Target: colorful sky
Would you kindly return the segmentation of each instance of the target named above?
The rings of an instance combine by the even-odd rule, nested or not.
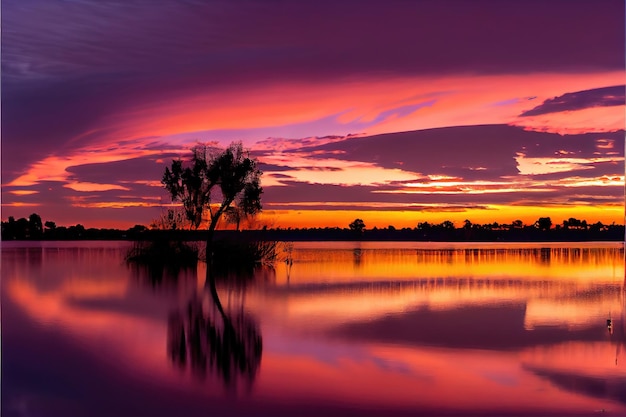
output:
[[[82,224],[88,227],[125,227],[152,222],[170,202],[160,183],[165,166],[201,141],[225,145],[240,139],[262,165],[264,214],[261,221],[272,226],[345,226],[358,216],[369,226],[413,227],[419,222],[464,221],[509,223],[518,218],[529,224],[546,215],[558,223],[570,217],[624,223],[625,13],[623,0],[534,0],[312,1],[187,1],[5,0],[2,5],[2,219],[24,217],[34,212],[61,225]]]

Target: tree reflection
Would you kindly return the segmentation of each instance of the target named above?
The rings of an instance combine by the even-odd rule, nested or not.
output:
[[[353,249],[353,264],[356,269],[360,268],[361,267],[362,255],[362,249],[359,247]]]
[[[197,275],[197,268],[190,266],[179,267],[175,266],[167,266],[148,264],[144,265],[136,263],[128,263],[128,266],[133,276],[142,284],[155,289],[164,289],[173,291],[184,282],[195,282]]]
[[[612,318],[610,312],[607,321],[607,328],[610,340],[610,341],[616,345],[615,364],[617,366],[620,359],[620,355],[622,351],[622,347],[626,344],[626,286],[622,290],[621,299],[622,297],[621,318]]]
[[[243,380],[250,385],[254,380],[260,364],[262,353],[262,338],[257,324],[252,317],[243,311],[243,306],[237,311],[226,311],[220,301],[214,280],[210,280],[202,293],[198,293],[190,298],[183,309],[171,312],[168,321],[168,354],[172,362],[184,370],[188,365],[194,375],[204,379],[208,372],[216,374],[228,386],[235,386],[238,380]]]

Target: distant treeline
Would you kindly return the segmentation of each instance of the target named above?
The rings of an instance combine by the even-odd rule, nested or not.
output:
[[[449,221],[445,225],[422,223],[415,228],[407,228],[397,229],[392,226],[381,228],[364,229],[360,231],[348,229],[334,228],[290,229],[271,229],[263,233],[252,231],[269,239],[281,241],[334,241],[344,240],[381,241],[427,241],[452,242],[456,241],[493,242],[500,241],[504,242],[579,241],[623,241],[625,230],[623,225],[612,225],[595,224],[584,227],[564,227],[560,225],[543,230],[535,225],[522,225],[514,227],[507,225],[500,225],[496,227],[492,225],[467,224],[462,227],[456,227]]]
[[[41,218],[38,214],[34,213],[27,218],[20,218],[16,220],[12,217],[8,217],[8,221],[1,221],[1,238],[3,241],[10,240],[117,240],[132,239],[140,232],[146,230],[146,226],[138,225],[126,230],[110,229],[86,228],[80,224],[67,227],[63,226],[57,226],[55,222],[51,221],[42,222]]]
[[[589,224],[584,220],[571,218],[553,226],[550,217],[542,217],[531,225],[526,225],[520,220],[516,220],[509,224],[492,223],[488,224],[474,224],[467,220],[458,228],[450,220],[437,224],[425,222],[418,223],[416,227],[397,229],[393,226],[368,229],[362,220],[357,219],[346,228],[333,227],[317,228],[282,228],[238,231],[230,230],[216,231],[216,239],[232,237],[239,239],[283,241],[349,241],[353,240],[374,241],[518,241],[624,241],[624,226],[615,224],[605,225],[600,222]],[[142,225],[136,225],[126,230],[87,228],[79,224],[67,227],[57,226],[52,220],[43,223],[40,216],[34,213],[28,217],[16,220],[12,217],[2,223],[1,240],[150,240],[166,236],[179,240],[198,241],[206,239],[206,231],[174,230],[159,230],[149,229]]]

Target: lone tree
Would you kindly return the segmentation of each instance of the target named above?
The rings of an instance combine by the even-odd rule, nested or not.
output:
[[[363,220],[358,218],[351,223],[349,225],[350,230],[356,233],[362,234],[365,229],[365,224]]]
[[[206,250],[207,265],[211,266],[213,249],[212,244],[214,231],[222,215],[230,209],[235,209],[244,215],[251,216],[261,211],[261,195],[263,191],[260,185],[260,177],[263,173],[258,169],[256,160],[251,158],[240,142],[233,142],[225,151],[202,144],[195,146],[192,150],[191,160],[186,162],[179,159],[172,161],[171,168],[166,168],[162,182],[174,201],[182,202],[186,218],[195,229],[200,226],[204,218],[205,210],[209,213],[208,220],[208,232]]]

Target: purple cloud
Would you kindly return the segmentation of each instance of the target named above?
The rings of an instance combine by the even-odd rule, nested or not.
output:
[[[540,105],[519,115],[522,117],[531,116],[568,111],[572,111],[595,107],[622,106],[626,105],[625,96],[626,86],[622,85],[594,89],[569,93],[546,100]]]
[[[474,180],[496,180],[500,178],[518,175],[516,156],[521,151],[528,157],[553,157],[560,151],[569,151],[578,158],[592,158],[597,150],[596,140],[603,139],[614,140],[616,144],[623,139],[623,132],[605,133],[594,133],[562,136],[554,133],[527,131],[517,127],[502,125],[477,126],[455,127],[386,134],[357,138],[352,138],[327,144],[290,151],[298,153],[303,152],[311,158],[332,158],[344,160],[369,162],[387,168],[401,168],[406,171],[427,174],[444,175]],[[623,157],[623,149],[617,147],[611,150]]]

